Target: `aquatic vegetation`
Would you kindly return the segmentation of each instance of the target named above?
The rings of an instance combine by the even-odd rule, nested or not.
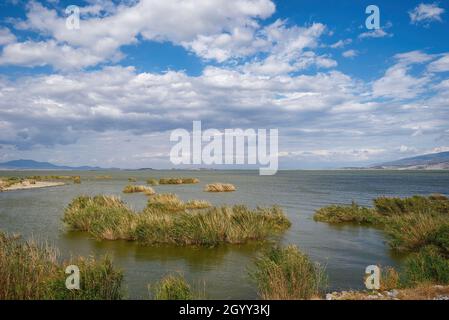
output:
[[[159,181],[156,179],[149,179],[146,181],[148,185],[155,186],[159,185]]]
[[[449,237],[449,216],[436,214],[426,214],[418,213],[416,214],[410,214],[399,216],[394,216],[388,219],[388,223],[385,224],[385,230],[390,239],[389,243],[392,248],[401,251],[417,251],[421,248],[428,245],[433,244],[438,246],[447,247],[447,240]]]
[[[49,175],[45,176],[30,176],[22,179],[27,180],[43,181],[47,181],[70,180],[74,183],[81,183],[81,177],[79,176],[73,176],[67,175],[69,176],[55,175]]]
[[[114,197],[103,196],[89,197],[77,197],[66,209],[63,220],[72,230],[86,231],[97,239],[113,240],[122,239],[136,241],[144,245],[165,244],[214,246],[224,243],[239,244],[254,240],[263,240],[290,227],[290,223],[280,207],[250,209],[242,205],[238,206],[213,208],[202,210],[177,210],[179,204],[174,195],[158,195],[154,197],[166,197],[167,201],[154,201],[150,198],[148,207],[141,212],[137,213],[128,208],[121,200]]]
[[[159,180],[159,184],[162,185],[166,185],[170,184],[174,185],[187,184],[196,184],[200,182],[200,180],[196,178],[162,178]]]
[[[421,284],[438,284],[440,285],[449,284],[449,259],[441,254],[438,248],[434,246],[427,246],[422,248],[419,252],[413,254],[406,259],[403,275],[403,282],[406,287],[414,287]]]
[[[155,209],[168,212],[178,212],[183,211],[187,209],[203,209],[208,208],[212,206],[209,202],[202,200],[190,200],[185,204],[177,195],[169,193],[164,194],[158,194],[148,200],[147,208]]]
[[[127,179],[129,180],[127,181],[132,182],[137,182],[137,179],[132,177],[131,177]]]
[[[317,221],[331,223],[344,223],[367,224],[382,224],[383,222],[382,216],[376,213],[373,209],[362,207],[356,204],[357,203],[353,203],[349,206],[344,206],[334,205],[322,208],[316,211],[314,216],[314,220]]]
[[[392,248],[402,251],[418,251],[423,247],[429,245],[434,245],[439,247],[443,251],[447,253],[449,248],[449,201],[446,197],[439,195],[433,195],[428,197],[418,196],[403,199],[399,198],[389,198],[381,197],[374,200],[374,209],[361,207],[353,203],[351,206],[331,206],[322,208],[316,211],[314,218],[317,221],[321,221],[331,223],[339,223],[348,222],[371,225],[376,225],[382,227],[390,238],[389,244]]]
[[[288,246],[283,248],[277,247],[272,248],[256,259],[254,269],[249,269],[249,275],[257,284],[260,298],[270,300],[290,300],[309,299],[319,297],[326,285],[327,280],[323,268],[311,261],[308,256],[300,252],[296,246]]]
[[[110,259],[106,257],[99,260],[92,258],[78,258],[63,262],[59,262],[57,250],[47,245],[38,244],[32,241],[22,242],[18,237],[10,236],[0,233],[0,300],[10,299],[19,300],[57,299],[62,300],[70,299],[81,300],[114,300],[123,298],[122,282],[124,274],[114,268]],[[77,265],[80,269],[80,273],[84,276],[80,277],[80,290],[68,290],[65,285],[66,278],[65,269],[69,265]]]
[[[78,184],[82,183],[81,182],[81,177],[79,176],[77,176],[73,178],[73,183]]]
[[[206,185],[204,191],[207,192],[231,192],[236,191],[236,187],[235,186],[231,184],[217,183],[215,183]]]
[[[147,195],[154,195],[155,193],[154,189],[153,189],[150,187],[146,186],[128,185],[123,189],[123,193],[143,193]]]
[[[161,194],[158,194],[153,197],[149,198],[147,206],[150,208],[158,209],[163,211],[176,212],[182,211],[186,209],[184,203],[177,195],[169,193],[165,193]]]
[[[169,275],[165,277],[153,286],[152,289],[153,296],[155,300],[190,300],[194,299],[194,295],[190,286],[182,275],[179,274],[175,275]]]
[[[449,214],[449,199],[441,195],[432,195],[428,197],[420,196],[415,196],[408,198],[396,198],[380,197],[373,200],[376,212],[382,215],[389,216],[402,215],[412,213],[430,214],[434,213]]]
[[[95,176],[94,179],[99,180],[109,180],[113,178],[112,176],[108,175],[97,175],[99,176]]]

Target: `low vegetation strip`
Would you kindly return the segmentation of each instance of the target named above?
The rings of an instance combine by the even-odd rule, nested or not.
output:
[[[92,258],[79,258],[64,262],[59,262],[57,250],[47,245],[39,245],[32,241],[24,242],[15,237],[0,233],[0,300],[54,300],[113,300],[122,299],[124,295],[122,287],[123,273],[114,268],[110,259],[106,257],[99,260]],[[80,270],[80,290],[67,290],[65,283],[67,276],[64,268],[69,265],[77,265]]]
[[[236,187],[235,186],[231,184],[217,183],[212,183],[214,184],[209,184],[205,187],[204,191],[209,192],[231,192],[236,191]]]
[[[215,246],[224,243],[239,244],[254,240],[263,240],[290,227],[290,223],[281,209],[277,207],[250,209],[242,205],[237,205],[230,207],[216,207],[203,210],[190,210],[172,211],[165,206],[150,205],[141,212],[135,212],[130,209],[118,198],[106,196],[86,197],[86,196],[75,198],[65,211],[63,221],[74,230],[85,231],[97,239],[115,240],[120,239],[135,241],[145,245],[163,244]],[[152,198],[148,203],[152,204]]]
[[[123,190],[123,193],[143,193],[147,195],[154,195],[155,193],[154,189],[150,187],[146,186],[131,185],[127,185]]]
[[[200,180],[196,178],[162,178],[159,180],[159,184],[162,185],[171,185],[190,184],[196,184],[200,182]]]

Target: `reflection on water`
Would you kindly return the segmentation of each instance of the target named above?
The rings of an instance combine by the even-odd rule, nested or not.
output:
[[[131,298],[148,298],[147,284],[152,283],[171,272],[181,272],[191,283],[205,285],[207,298],[228,299],[251,299],[257,297],[255,289],[249,280],[246,272],[256,254],[269,245],[255,243],[239,246],[226,245],[215,248],[182,247],[170,246],[144,247],[125,241],[106,241],[100,242],[90,239],[86,233],[66,231],[61,221],[65,207],[75,196],[82,195],[109,194],[121,196],[131,207],[140,211],[146,204],[146,197],[141,194],[124,195],[121,191],[128,182],[128,177],[136,177],[142,185],[146,179],[174,176],[198,177],[202,182],[196,185],[166,186],[155,186],[156,192],[175,192],[184,200],[195,198],[207,200],[216,205],[223,204],[245,203],[250,206],[279,204],[283,207],[293,224],[291,228],[276,241],[288,244],[296,244],[314,260],[325,265],[330,277],[330,290],[337,289],[361,288],[364,270],[367,265],[376,264],[397,266],[403,257],[392,252],[385,243],[386,239],[381,230],[347,225],[335,226],[314,222],[312,218],[314,210],[325,205],[355,201],[363,205],[370,205],[372,199],[380,195],[399,196],[410,196],[414,194],[447,193],[449,185],[449,172],[345,171],[298,171],[280,172],[275,176],[259,176],[256,171],[192,171],[188,172],[160,171],[119,171],[115,172],[70,172],[82,176],[82,184],[42,189],[0,193],[0,230],[20,233],[27,237],[48,241],[57,247],[64,258],[74,255],[93,255],[108,254],[113,257],[115,264],[124,270],[128,293]],[[203,192],[204,184],[213,182],[234,183],[239,191],[233,193],[217,194]],[[0,176],[54,175],[67,174],[67,172],[0,172]],[[113,179],[101,180],[94,178],[100,175],[110,175]]]

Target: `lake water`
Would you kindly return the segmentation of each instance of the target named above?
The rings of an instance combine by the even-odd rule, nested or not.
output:
[[[144,184],[147,178],[176,177],[198,177],[202,182],[196,185],[160,186],[153,187],[158,193],[172,192],[177,194],[183,199],[205,199],[216,205],[242,203],[253,207],[277,204],[282,206],[292,223],[292,227],[277,240],[285,244],[295,244],[315,261],[325,264],[329,277],[329,290],[363,288],[362,280],[366,266],[373,264],[398,266],[404,257],[396,254],[389,249],[385,236],[381,230],[354,226],[333,226],[312,221],[315,209],[332,204],[349,204],[353,200],[363,205],[370,205],[373,198],[383,195],[404,197],[419,194],[441,193],[449,195],[449,171],[282,171],[274,176],[259,176],[257,171],[132,171],[90,172],[18,172],[4,171],[0,176],[59,175],[81,175],[82,185],[69,184],[61,187],[0,193],[0,230],[19,233],[26,237],[48,242],[58,248],[62,257],[110,254],[115,264],[124,270],[128,298],[148,298],[148,284],[157,281],[169,272],[180,272],[198,289],[204,291],[208,299],[257,299],[256,289],[247,276],[247,270],[256,255],[267,244],[229,245],[212,248],[197,248],[168,246],[146,247],[123,241],[107,241],[99,242],[89,238],[88,234],[66,231],[61,221],[65,207],[75,196],[102,194],[118,195],[133,208],[140,209],[145,206],[147,197],[142,194],[125,195],[121,192],[130,177],[138,178],[138,184]],[[203,193],[203,185],[215,182],[233,183],[239,189],[236,193]],[[94,178],[101,175],[111,175],[111,180],[99,180]]]

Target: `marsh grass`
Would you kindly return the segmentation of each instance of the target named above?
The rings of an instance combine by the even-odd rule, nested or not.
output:
[[[382,227],[389,237],[389,243],[392,248],[400,251],[415,252],[428,245],[434,245],[447,254],[449,251],[449,201],[445,196],[439,195],[432,195],[428,197],[418,196],[403,199],[397,198],[389,198],[381,197],[374,200],[374,209],[361,207],[353,203],[351,206],[330,206],[322,208],[316,211],[314,218],[317,221],[332,223],[344,223],[346,222],[370,225]]]
[[[406,215],[411,213],[424,214],[432,214],[436,213],[449,215],[449,199],[441,195],[432,195],[428,197],[420,196],[415,196],[407,198],[395,198],[381,197],[377,198],[373,201],[376,212],[381,215],[390,216]]]
[[[184,203],[177,195],[169,193],[163,194],[158,194],[153,197],[149,198],[147,206],[148,208],[153,209],[159,210],[167,212],[177,212],[184,211],[188,209],[201,209],[210,208],[212,205],[208,202],[204,200],[189,200],[188,202]]]
[[[290,227],[290,223],[279,207],[250,209],[245,206],[239,206],[212,208],[201,210],[189,210],[173,211],[178,205],[176,198],[172,196],[164,196],[169,199],[167,207],[167,201],[154,203],[153,199],[149,199],[149,206],[140,213],[135,212],[130,209],[118,198],[102,196],[94,197],[77,197],[66,209],[63,220],[72,230],[86,231],[97,239],[114,240],[121,239],[135,241],[145,245],[164,244],[214,246],[224,243],[237,244],[245,243],[252,240],[264,240]],[[154,197],[161,197],[159,194]]]
[[[194,300],[195,296],[191,287],[185,279],[181,274],[177,274],[173,275],[168,275],[162,279],[152,287],[150,287],[152,293],[155,300]]]
[[[326,285],[327,280],[323,268],[313,262],[295,246],[288,246],[283,248],[277,247],[272,248],[256,259],[253,269],[249,269],[249,275],[257,284],[259,295],[262,299],[271,300],[295,300],[317,298],[319,297]]]
[[[445,285],[449,284],[449,260],[447,256],[442,255],[438,247],[432,246],[426,246],[416,253],[414,253],[406,260],[402,279],[404,286],[413,287],[423,284],[432,284]]]
[[[204,191],[207,192],[232,192],[236,191],[236,187],[235,186],[231,184],[217,183],[215,183],[206,185]]]
[[[45,181],[55,181],[66,180],[70,180],[74,183],[77,184],[81,183],[81,177],[79,176],[73,176],[67,175],[69,176],[59,175],[48,175],[44,176],[30,176],[22,179],[25,180]]]
[[[159,185],[159,181],[156,179],[149,179],[146,181],[148,185],[155,186]]]
[[[176,212],[182,211],[186,209],[184,203],[177,195],[169,193],[164,193],[162,194],[158,194],[153,197],[149,198],[147,206],[149,208],[161,210],[161,211]]]
[[[449,216],[417,213],[399,216],[394,216],[388,219],[388,223],[385,224],[385,230],[390,239],[389,242],[390,246],[395,249],[401,251],[416,251],[425,246],[433,244],[447,250],[447,241],[449,238]]]
[[[64,262],[59,262],[57,250],[45,244],[38,244],[33,241],[22,242],[19,238],[0,233],[0,300],[12,299],[17,300],[60,299],[94,300],[92,299],[110,300],[121,299],[123,295],[122,284],[123,277],[122,272],[115,269],[110,259],[106,257],[99,260],[92,258],[79,258]],[[68,290],[65,286],[66,275],[64,271],[67,265],[77,265],[80,269],[81,290]]]
[[[153,189],[150,187],[146,186],[128,185],[123,189],[123,193],[143,193],[147,195],[154,195],[155,193],[154,189]]]
[[[374,211],[373,209],[362,207],[353,202],[351,206],[344,206],[334,205],[322,208],[316,211],[314,218],[315,221],[325,222],[334,224],[341,223],[352,223],[356,224],[379,225],[384,222],[381,216]]]
[[[196,178],[162,178],[159,180],[159,184],[162,185],[172,185],[191,184],[196,184],[200,182],[200,180]]]

